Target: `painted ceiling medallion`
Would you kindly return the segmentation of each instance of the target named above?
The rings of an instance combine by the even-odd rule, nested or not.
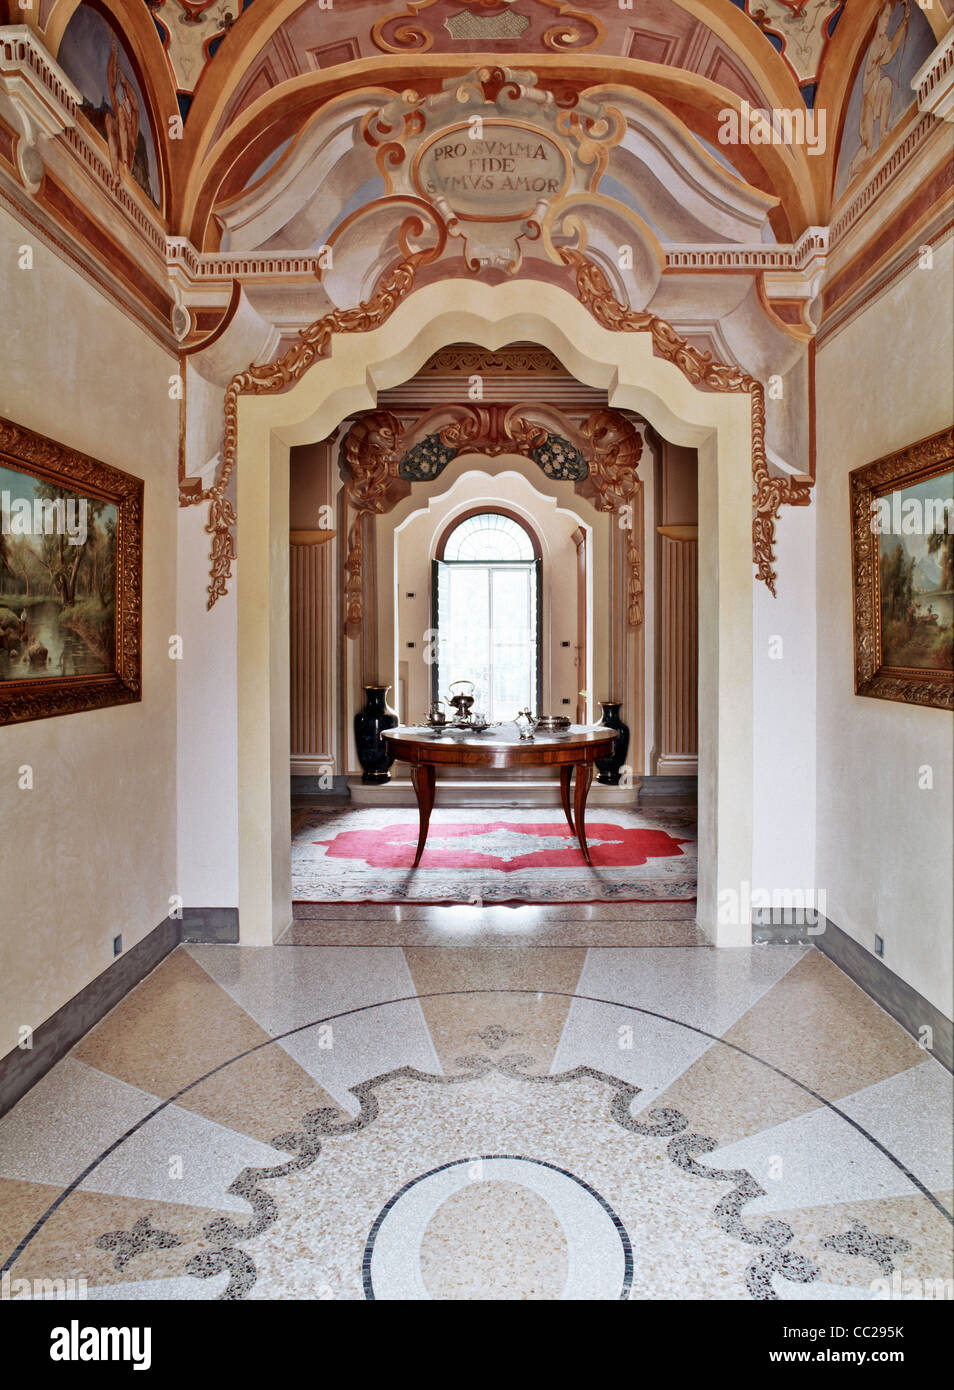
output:
[[[372,38],[377,47],[387,53],[426,52],[438,45],[445,49],[444,33],[450,35],[451,42],[481,39],[490,44],[511,42],[519,37],[523,48],[533,51],[579,52],[599,47],[606,35],[605,26],[595,14],[576,9],[564,0],[523,0],[518,11],[513,0],[409,0],[404,8],[384,16],[372,27]]]
[[[233,24],[242,8],[242,0],[213,0],[209,3],[190,3],[186,0],[149,0],[149,7],[162,32],[163,41],[179,92],[190,93],[194,91],[210,57],[209,44],[222,37]]]
[[[582,219],[566,210],[597,190],[612,148],[624,138],[625,119],[615,108],[584,98],[560,105],[552,92],[539,88],[535,72],[488,66],[444,82],[440,92],[424,98],[409,90],[366,115],[362,127],[364,138],[376,152],[376,163],[385,183],[385,198],[425,200],[433,206],[451,236],[463,239],[466,265],[473,271],[497,266],[514,275],[524,258],[520,242],[541,240],[550,260],[560,263],[552,242],[552,229],[558,225],[583,239]]]
[[[445,19],[444,26],[455,41],[476,41],[483,43],[504,39],[519,39],[530,25],[530,18],[509,10],[484,16],[465,11],[450,15]]]
[[[846,0],[741,0],[745,11],[768,37],[776,38],[782,55],[794,73],[800,86],[817,81],[827,46],[833,35],[835,22],[844,8]]]

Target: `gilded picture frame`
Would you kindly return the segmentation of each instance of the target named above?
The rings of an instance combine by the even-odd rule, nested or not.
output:
[[[948,428],[849,473],[852,544],[855,692],[859,695],[949,710],[954,708],[954,633],[951,572],[954,565],[954,429]]]
[[[141,662],[143,516],[144,481],[0,416],[0,726],[136,702],[142,699]]]

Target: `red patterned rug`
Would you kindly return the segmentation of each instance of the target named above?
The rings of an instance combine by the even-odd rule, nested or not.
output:
[[[433,812],[426,846],[418,869],[411,869],[418,836],[417,812],[411,809],[322,810],[310,808],[293,812],[292,895],[295,902],[457,903],[692,902],[696,891],[695,815],[689,811],[635,812],[595,809],[586,826],[592,864],[588,867],[565,820],[548,808],[530,810],[440,809]]]

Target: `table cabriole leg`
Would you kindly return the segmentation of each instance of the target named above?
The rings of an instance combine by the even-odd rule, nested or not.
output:
[[[435,767],[429,763],[413,763],[411,767],[411,777],[418,803],[419,813],[419,836],[413,868],[417,867],[422,856],[427,837],[430,816],[435,796]]]
[[[581,850],[587,863],[592,867],[592,863],[587,845],[585,833],[585,805],[593,774],[593,765],[589,762],[575,764],[574,801],[574,808],[575,830]]]
[[[570,794],[573,765],[568,764],[560,767],[560,781],[562,804],[570,830],[575,834],[575,830],[571,808]]]

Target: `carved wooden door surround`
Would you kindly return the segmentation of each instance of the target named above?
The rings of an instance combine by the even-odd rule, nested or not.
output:
[[[491,456],[509,453],[532,459],[549,478],[574,481],[574,490],[601,512],[616,512],[627,535],[627,615],[630,626],[638,627],[642,620],[642,545],[634,520],[635,501],[642,487],[637,471],[643,442],[636,424],[623,412],[607,408],[595,409],[578,427],[553,404],[474,404],[439,405],[409,422],[390,411],[370,411],[357,420],[344,439],[347,542],[344,561],[344,631],[352,639],[360,632],[364,617],[365,518],[388,513],[398,501],[409,495],[413,483],[434,481],[453,458],[462,453]]]

